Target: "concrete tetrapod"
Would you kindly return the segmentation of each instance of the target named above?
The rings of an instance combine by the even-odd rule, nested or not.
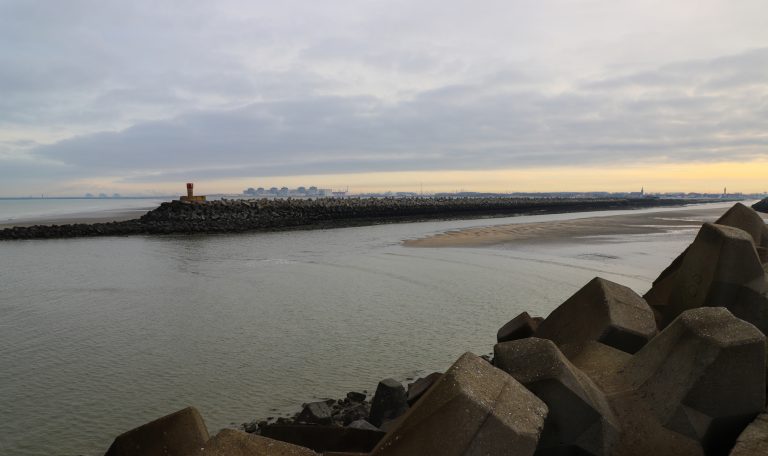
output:
[[[193,407],[189,407],[163,417],[126,432],[117,437],[105,454],[105,456],[185,456],[199,450],[209,438],[208,432],[200,413]]]
[[[749,234],[752,238],[755,246],[768,247],[768,228],[760,215],[755,210],[740,203],[737,203],[718,219],[715,224],[728,226],[741,229]]]
[[[552,312],[538,327],[535,333],[535,337],[552,340],[559,346],[567,345],[576,346],[591,341],[597,341],[628,353],[634,353],[656,334],[657,330],[652,310],[642,298],[629,288],[601,278],[597,276]]]
[[[496,344],[494,348],[494,363],[521,383],[545,403],[549,410],[535,455],[610,455],[620,432],[618,423],[605,396],[591,380],[568,361],[552,341],[534,337]]]
[[[621,456],[674,454],[679,455],[726,455],[739,434],[752,419],[764,409],[766,397],[766,353],[765,336],[754,326],[735,317],[726,308],[700,308],[686,311],[635,355],[625,366],[613,390],[604,390],[624,430],[614,455]]]
[[[464,353],[406,414],[395,428],[391,430],[373,450],[371,456],[393,455],[402,456],[415,456],[432,455],[451,456],[468,455],[528,456],[534,454],[547,414],[547,406],[512,377],[472,353]]]
[[[765,272],[755,249],[752,237],[741,229],[720,225],[705,223],[692,244],[654,283],[652,288],[644,297],[654,309],[660,329],[665,327],[684,311],[704,306],[730,308],[737,317],[747,320],[764,332],[768,329],[768,298],[764,295],[768,289]]]
[[[543,319],[540,317],[536,317],[532,318],[527,312],[522,312],[499,329],[497,333],[497,341],[499,343],[523,338],[532,336]]]
[[[267,438],[230,429],[224,429],[211,439],[196,452],[187,454],[191,456],[197,455],[202,456],[317,456],[317,453],[309,449],[295,445]]]

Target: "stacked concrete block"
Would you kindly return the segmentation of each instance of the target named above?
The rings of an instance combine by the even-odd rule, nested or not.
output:
[[[708,223],[703,225],[694,241],[678,260],[657,279],[645,298],[655,310],[660,328],[665,327],[685,310],[706,306],[715,307],[728,307],[736,315],[752,323],[765,332],[768,328],[764,307],[768,306],[766,273],[755,249],[752,236],[742,229]]]
[[[194,407],[189,407],[155,420],[118,436],[107,451],[105,456],[186,456],[199,450],[209,439],[208,430],[199,412]]]
[[[604,394],[587,376],[569,362],[553,342],[535,337],[497,344],[494,348],[494,361],[496,366],[508,373],[532,392],[546,404],[549,410],[539,442],[536,454],[541,456],[571,454],[587,454],[596,455],[611,454],[620,432],[620,427]]]
[[[730,453],[730,456],[747,456],[768,455],[768,413],[762,413],[751,423],[745,429],[738,438],[736,444]]]
[[[544,319],[540,317],[532,317],[526,312],[522,312],[499,329],[497,333],[497,341],[498,343],[529,337],[533,335],[541,322]]]
[[[474,455],[534,455],[547,413],[547,406],[512,377],[475,355],[466,352],[451,367],[407,413],[397,427],[390,431],[371,453],[372,456],[394,455],[407,456],[440,455],[445,456]]]
[[[551,340],[561,347],[566,344],[579,346],[591,341],[596,341],[627,353],[634,353],[646,344],[657,332],[653,312],[644,300],[629,288],[598,277],[591,281],[567,300],[542,321],[535,333],[536,337]],[[572,348],[573,353],[579,352]]]
[[[221,431],[207,442],[196,452],[188,453],[188,456],[310,456],[319,456],[313,451],[303,447],[255,435],[229,429]]]
[[[726,454],[741,430],[766,406],[766,355],[765,336],[754,326],[733,316],[726,308],[700,308],[685,312],[633,357],[617,375],[620,379],[612,391],[605,391],[624,429],[615,455],[679,454]]]
[[[715,222],[715,224],[728,226],[740,229],[746,232],[751,236],[756,247],[768,248],[768,228],[760,215],[754,210],[740,203],[737,203]]]

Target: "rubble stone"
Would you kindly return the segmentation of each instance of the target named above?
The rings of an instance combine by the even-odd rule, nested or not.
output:
[[[390,378],[380,381],[371,403],[371,408],[369,421],[375,426],[381,426],[383,422],[394,419],[402,415],[408,409],[407,396],[405,389],[401,383],[393,379]]]

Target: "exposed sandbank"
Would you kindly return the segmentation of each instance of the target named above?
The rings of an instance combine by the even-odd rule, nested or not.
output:
[[[417,239],[403,241],[403,244],[410,247],[484,247],[502,244],[517,243],[555,243],[576,238],[584,242],[606,242],[605,236],[656,234],[688,229],[698,229],[704,222],[716,220],[724,211],[722,204],[653,212],[645,212],[606,216],[597,216],[567,220],[530,223],[521,223],[471,228],[445,232]]]

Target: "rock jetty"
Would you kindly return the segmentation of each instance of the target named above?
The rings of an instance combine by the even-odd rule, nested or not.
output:
[[[768,228],[756,212],[738,203],[714,223],[704,224],[693,242],[656,280],[644,297],[621,285],[598,277],[590,281],[543,319],[524,312],[500,327],[492,358],[463,353],[445,372],[432,374],[405,387],[393,379],[381,380],[370,402],[364,393],[350,392],[345,399],[307,404],[291,419],[247,425],[242,431],[226,429],[211,437],[195,408],[184,409],[117,436],[106,456],[212,455],[231,456],[319,455],[418,456],[513,455],[700,456],[768,454],[768,413],[766,409],[766,335],[768,331],[768,259],[761,253],[768,249]]]
[[[499,198],[322,198],[318,199],[284,199],[189,201],[166,202],[138,219],[116,222],[86,224],[46,225],[0,229],[0,240],[161,234],[228,233],[232,232],[322,228],[436,219],[469,218],[526,214],[574,212],[596,210],[626,209],[681,205],[681,200],[648,198],[636,199],[545,199]],[[710,201],[696,200],[701,203]]]

